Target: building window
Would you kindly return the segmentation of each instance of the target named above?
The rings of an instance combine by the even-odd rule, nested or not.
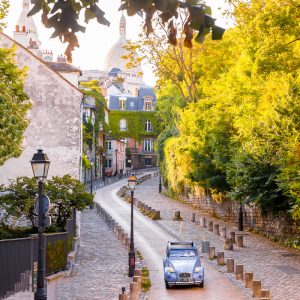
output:
[[[121,110],[125,110],[126,108],[126,102],[127,98],[125,97],[119,97],[119,109]]]
[[[106,141],[106,148],[107,150],[111,150],[112,148],[112,142],[110,141]]]
[[[147,111],[152,111],[152,101],[145,101],[145,104],[144,109]]]
[[[145,158],[145,166],[151,166],[152,164],[152,158]]]
[[[150,139],[145,139],[144,142],[144,151],[147,152],[151,152],[153,149],[153,141]]]
[[[120,119],[119,127],[120,131],[126,131],[127,129],[127,120],[125,119]]]
[[[145,132],[152,132],[153,130],[152,122],[150,120],[146,120],[145,125]]]
[[[112,159],[106,159],[105,163],[106,161],[105,166],[107,168],[111,168],[112,166]]]

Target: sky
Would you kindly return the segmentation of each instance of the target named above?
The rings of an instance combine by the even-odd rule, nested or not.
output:
[[[73,52],[73,64],[83,70],[96,69],[102,69],[106,55],[113,44],[117,42],[119,35],[119,21],[122,13],[118,11],[120,4],[120,0],[99,0],[100,8],[105,11],[105,17],[112,23],[109,27],[98,24],[95,20],[90,21],[86,28],[86,32],[78,34],[80,47]],[[40,16],[35,14],[34,19],[37,27],[42,50],[52,50],[54,54],[54,59],[58,55],[63,54],[67,44],[63,44],[57,39],[50,39],[53,30],[44,28],[40,20]],[[22,0],[11,0],[11,5],[7,21],[7,27],[4,31],[11,37],[16,21],[20,14],[22,7]],[[138,16],[127,17],[125,13],[127,24],[127,38],[133,41],[138,40],[138,34],[142,32],[143,19]],[[217,19],[216,24],[227,29],[230,24],[222,15],[222,10],[225,6],[225,0],[209,0],[205,3],[212,7],[213,17]],[[143,64],[144,82],[149,85],[154,86],[156,80],[150,65]]]

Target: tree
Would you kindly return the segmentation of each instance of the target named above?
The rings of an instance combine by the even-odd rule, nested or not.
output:
[[[79,181],[73,178],[69,175],[61,177],[56,176],[51,179],[46,181],[44,185],[44,192],[49,196],[51,203],[51,207],[50,214],[53,219],[55,225],[64,230],[67,220],[72,216],[72,207],[74,207],[80,211],[93,202],[93,195],[85,191],[85,186]],[[38,184],[36,178],[20,177],[16,179],[10,181],[7,187],[2,186],[1,190],[7,192],[0,194],[0,208],[5,210],[7,212],[7,216],[12,217],[20,218],[22,215],[32,222],[32,227],[34,227],[34,206],[38,193]]]
[[[188,11],[189,16],[185,24],[186,45],[191,45],[191,41],[193,37],[192,30],[196,30],[198,33],[196,40],[203,41],[205,35],[211,31],[213,40],[222,38],[224,30],[215,25],[215,20],[206,14],[209,8],[197,0],[180,1],[178,0],[152,0],[148,1],[140,0],[121,0],[121,6],[119,10],[126,10],[128,15],[131,16],[136,14],[145,15],[145,28],[147,35],[153,32],[152,19],[156,12],[164,24],[168,22],[168,39],[171,44],[176,44],[177,32],[173,24],[174,20],[178,15],[178,9],[184,9]],[[109,23],[104,16],[105,14],[98,5],[99,0],[83,0],[75,1],[69,0],[65,1],[43,0],[32,0],[34,5],[28,15],[33,15],[41,11],[42,13],[42,21],[45,27],[54,29],[53,37],[59,37],[62,42],[68,44],[65,54],[71,63],[72,57],[72,51],[79,46],[77,35],[78,31],[85,32],[85,27],[79,24],[79,17],[82,12],[85,17],[85,23],[88,23],[91,19],[95,19],[101,24],[109,26]]]
[[[26,115],[31,106],[30,100],[24,91],[24,81],[26,74],[26,69],[21,69],[17,67],[15,59],[14,60],[15,53],[14,49],[1,48],[0,51],[0,166],[8,159],[20,155],[22,148],[21,146],[24,132],[28,125],[28,120],[26,119]],[[6,16],[9,6],[7,0],[0,2],[0,30],[6,25],[1,20]]]

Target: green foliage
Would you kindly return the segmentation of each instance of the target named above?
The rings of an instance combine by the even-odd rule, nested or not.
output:
[[[5,239],[9,239],[24,238],[28,237],[33,233],[32,228],[17,227],[13,228],[12,228],[6,225],[1,225],[0,228],[0,240]]]
[[[25,69],[19,69],[16,65],[14,57],[15,53],[15,49],[1,48],[0,51],[0,165],[2,165],[7,159],[19,156],[22,151],[22,141],[24,132],[28,125],[28,120],[26,119],[26,115],[31,106],[30,100],[23,90],[24,87]],[[0,7],[0,21],[1,19],[1,5]],[[5,2],[3,4],[5,7]]]
[[[44,191],[49,197],[52,205],[51,206],[50,214],[54,221],[53,226],[56,226],[61,229],[64,229],[66,224],[67,219],[71,218],[72,214],[72,207],[74,207],[80,211],[92,203],[94,196],[85,191],[85,187],[79,180],[73,179],[69,174],[62,177],[54,177],[44,183]],[[36,178],[19,177],[16,179],[11,181],[7,187],[1,187],[2,190],[10,191],[11,192],[0,196],[0,208],[5,209],[9,216],[20,218],[23,215],[32,222],[32,226],[34,226],[34,203],[37,198],[38,188],[38,184]]]
[[[87,155],[83,155],[82,158],[82,164],[84,168],[90,170],[91,166],[91,163],[87,157]]]
[[[160,123],[157,117],[157,113],[156,112],[126,111],[120,111],[114,110],[110,112],[110,129],[114,137],[119,138],[124,138],[128,137],[133,138],[139,141],[143,140],[144,138],[153,137],[157,137],[159,133],[161,128]],[[120,131],[119,129],[120,119],[126,119],[127,123],[128,131]],[[153,127],[153,132],[145,132],[145,124],[146,120],[151,120]]]
[[[9,10],[9,0],[2,0],[0,3],[0,32],[6,25],[6,23],[2,21],[7,15]]]
[[[56,221],[57,226],[64,228],[66,224],[67,219],[71,218],[72,214],[72,207],[74,207],[80,211],[84,209],[87,206],[91,205],[94,197],[95,196],[85,191],[85,187],[79,180],[73,179],[70,175],[66,175],[62,177],[57,176],[50,179],[47,183],[46,191],[50,199],[52,204],[54,205],[50,212],[51,215]]]
[[[226,196],[240,202],[255,203],[260,206],[263,212],[276,215],[281,211],[291,212],[295,219],[300,219],[300,187],[299,183],[300,165],[300,99],[300,51],[299,36],[300,28],[296,12],[299,8],[294,0],[288,0],[283,7],[279,0],[260,0],[248,2],[235,0],[230,2],[235,6],[233,16],[236,21],[236,27],[227,31],[221,42],[209,41],[194,47],[195,52],[199,47],[198,56],[194,62],[192,75],[198,78],[197,85],[199,92],[197,101],[182,107],[177,104],[178,117],[175,122],[178,134],[160,141],[159,150],[164,149],[164,166],[168,184],[172,192],[181,193],[186,187],[201,189],[212,195],[214,200],[219,201]],[[172,84],[162,74],[159,79],[163,102],[173,99]],[[162,110],[162,114],[169,118],[169,113]]]
[[[66,248],[65,241],[61,240],[52,243],[50,242],[47,243],[46,251],[47,271],[48,275],[62,270],[65,269],[67,262],[67,255],[66,257],[67,250]]]

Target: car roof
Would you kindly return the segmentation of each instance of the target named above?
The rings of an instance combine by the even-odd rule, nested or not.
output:
[[[167,248],[170,250],[171,249],[195,249],[196,247],[194,242],[175,242],[169,241],[168,244]]]

